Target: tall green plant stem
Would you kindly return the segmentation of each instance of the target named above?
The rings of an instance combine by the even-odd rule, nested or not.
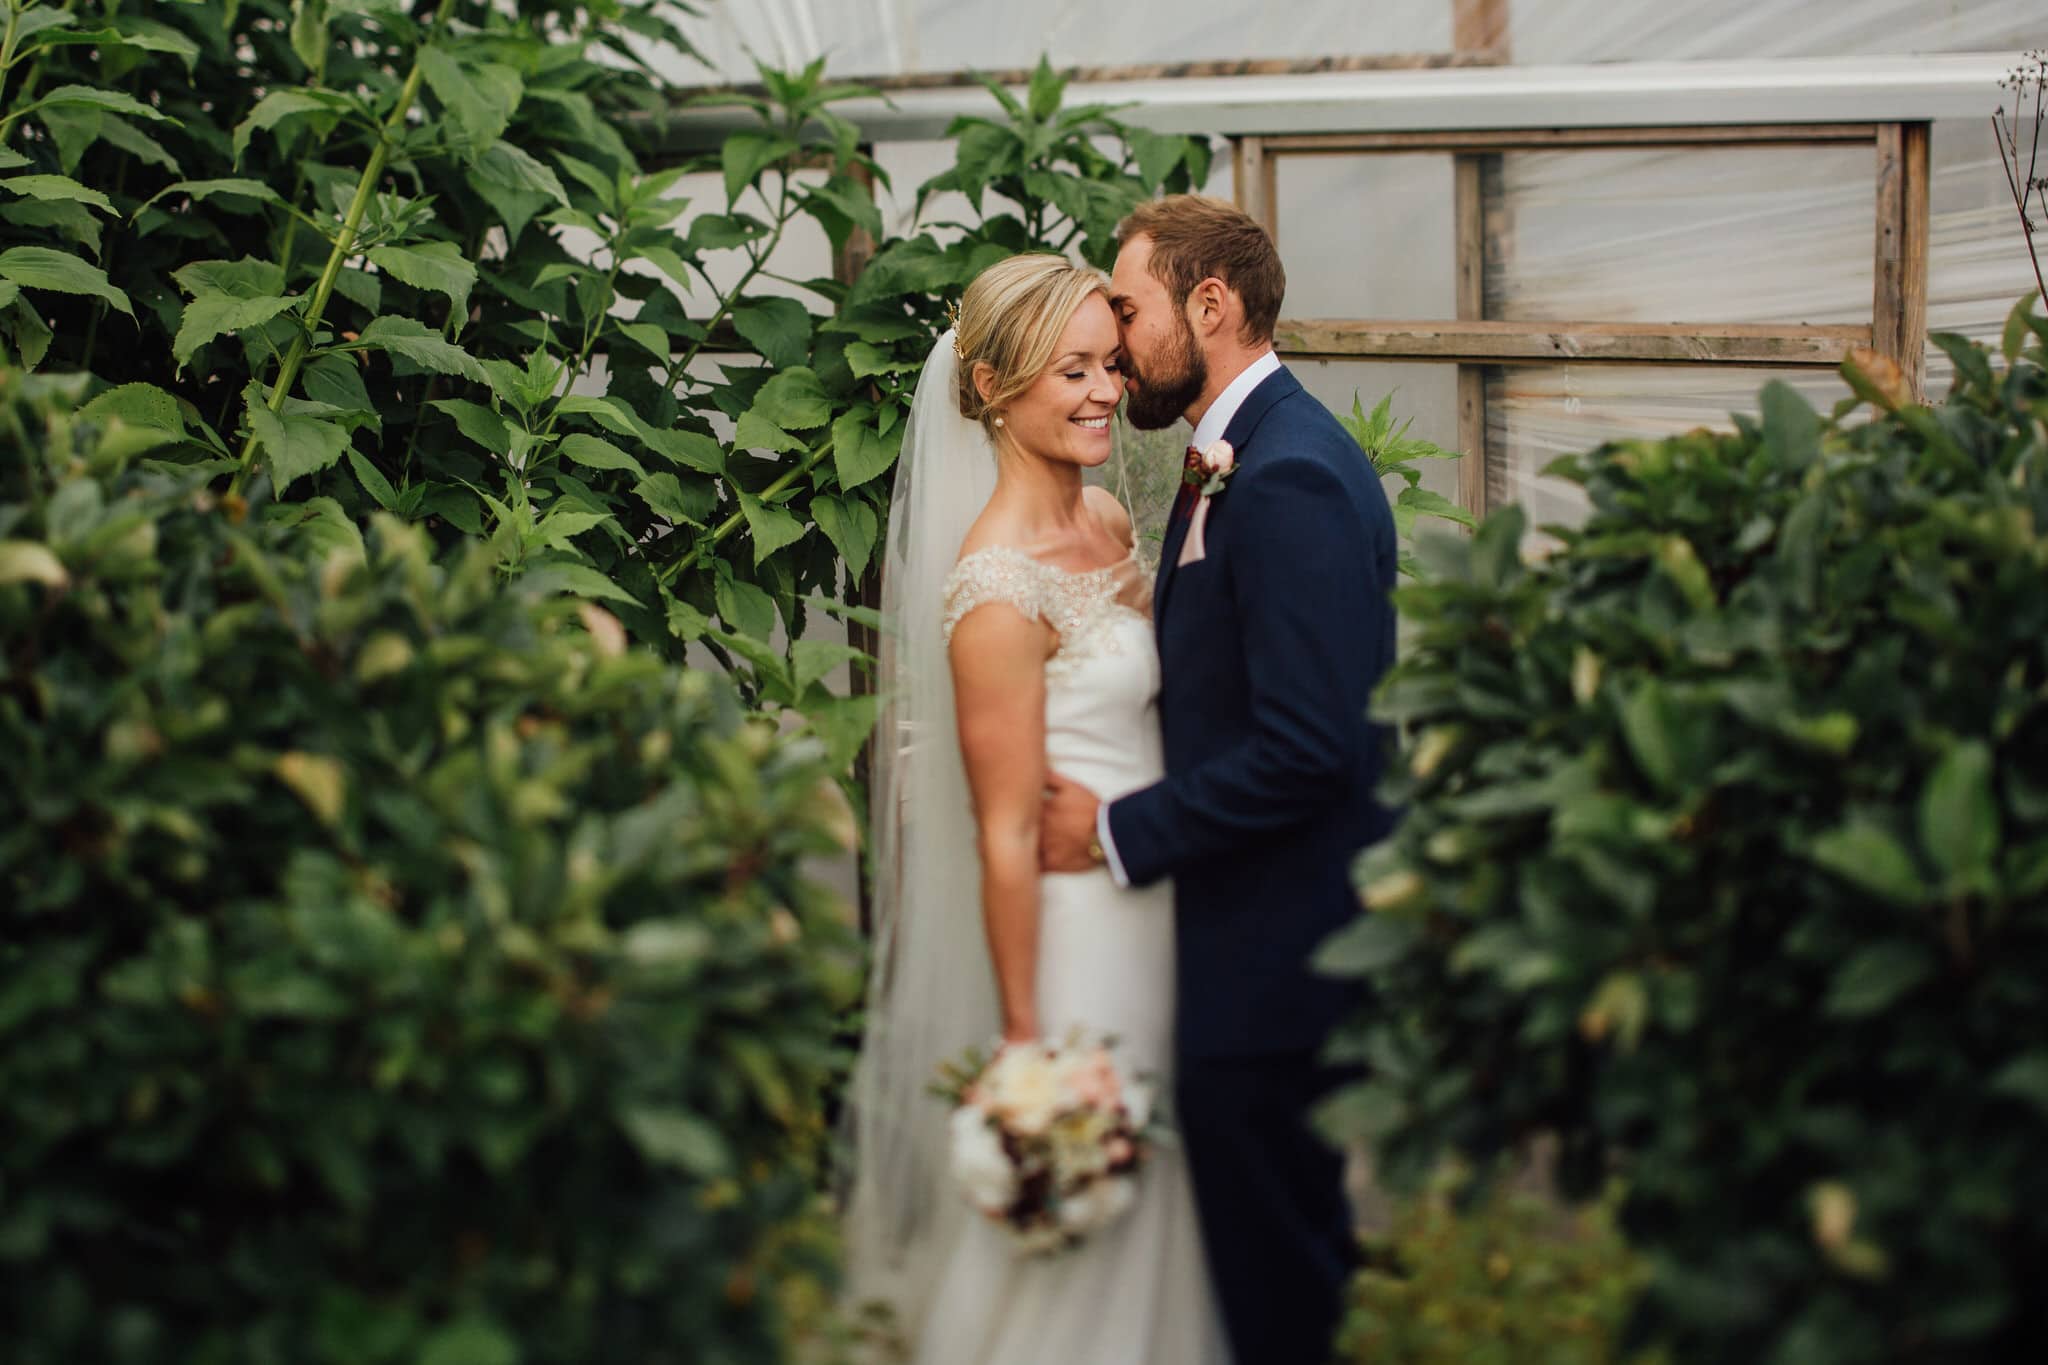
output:
[[[684,572],[699,562],[705,554],[735,533],[744,523],[744,512],[734,512],[696,543],[688,553],[657,573],[658,580],[665,586],[673,583]],[[817,448],[809,452],[802,461],[772,482],[759,496],[765,503],[787,489],[817,466],[834,448],[834,439],[828,435]]]
[[[0,143],[4,143],[21,121],[22,115],[28,112],[35,88],[39,85],[43,70],[42,56],[40,52],[30,68],[20,89],[9,102],[17,110],[0,123]],[[19,16],[32,6],[19,0],[9,0],[7,24],[4,37],[0,37],[0,85],[4,85],[7,72],[11,70],[16,58]],[[60,10],[69,13],[77,0],[65,0]]]
[[[280,411],[300,370],[345,261],[353,254],[354,242],[389,155],[395,134],[403,125],[424,81],[424,70],[417,55],[393,108],[382,125],[302,322],[301,327],[283,361],[266,404],[272,412]],[[251,469],[257,440],[252,426],[243,447],[228,493],[238,494]],[[438,37],[455,5],[455,0],[441,0],[432,28],[422,50]]]
[[[720,323],[724,321],[747,287],[763,270],[777,248],[794,213],[790,206],[790,172],[786,166],[782,169],[781,182],[775,214],[776,222],[764,249],[756,255],[749,246],[750,266],[737,283],[722,297],[718,308],[704,330],[705,336],[693,344],[680,360],[672,364],[668,372],[667,385],[672,387],[679,377],[686,374],[689,366],[703,349]]]

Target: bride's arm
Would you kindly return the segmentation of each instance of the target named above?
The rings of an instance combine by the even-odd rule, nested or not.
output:
[[[1038,833],[1046,777],[1044,665],[1053,645],[1052,631],[1006,605],[995,602],[970,612],[956,627],[950,649],[959,738],[975,810],[985,928],[1000,996],[1005,1041],[1025,1041],[1038,1036],[1035,989],[1039,926]]]

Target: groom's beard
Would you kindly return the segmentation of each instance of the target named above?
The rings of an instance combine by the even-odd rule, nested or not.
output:
[[[1127,350],[1124,359],[1125,367],[1137,382],[1137,389],[1128,391],[1126,419],[1134,428],[1147,431],[1164,429],[1178,421],[1203,390],[1208,380],[1206,360],[1185,317],[1178,317],[1178,336],[1164,354],[1140,368]]]

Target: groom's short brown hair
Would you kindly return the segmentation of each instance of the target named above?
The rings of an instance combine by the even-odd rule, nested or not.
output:
[[[1239,295],[1245,312],[1241,341],[1252,344],[1271,341],[1286,289],[1285,272],[1272,239],[1257,221],[1225,200],[1183,193],[1144,203],[1120,223],[1115,234],[1119,247],[1142,235],[1153,242],[1148,271],[1162,283],[1177,308],[1204,279],[1216,276]]]

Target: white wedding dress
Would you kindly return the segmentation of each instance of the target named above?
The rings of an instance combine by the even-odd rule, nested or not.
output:
[[[1077,1249],[1051,1256],[1020,1256],[1005,1230],[977,1218],[960,1223],[941,1257],[922,1322],[911,1333],[918,1365],[1227,1365],[1228,1349],[1207,1274],[1184,1158],[1170,1138],[1156,1146],[1130,1212]],[[977,607],[1002,602],[1055,628],[1061,642],[1046,666],[1046,742],[1049,766],[1110,799],[1156,782],[1164,772],[1158,715],[1159,665],[1143,576],[1135,559],[1091,573],[1064,572],[1013,548],[995,546],[963,558],[946,581],[944,633]],[[1126,891],[1102,871],[1043,877],[1036,1004],[1043,1037],[1056,1042],[1072,1028],[1113,1036],[1122,1073],[1146,1079],[1163,1102],[1171,1101],[1174,999],[1174,919],[1170,884]],[[943,1126],[944,1112],[934,1104],[928,1121]]]

